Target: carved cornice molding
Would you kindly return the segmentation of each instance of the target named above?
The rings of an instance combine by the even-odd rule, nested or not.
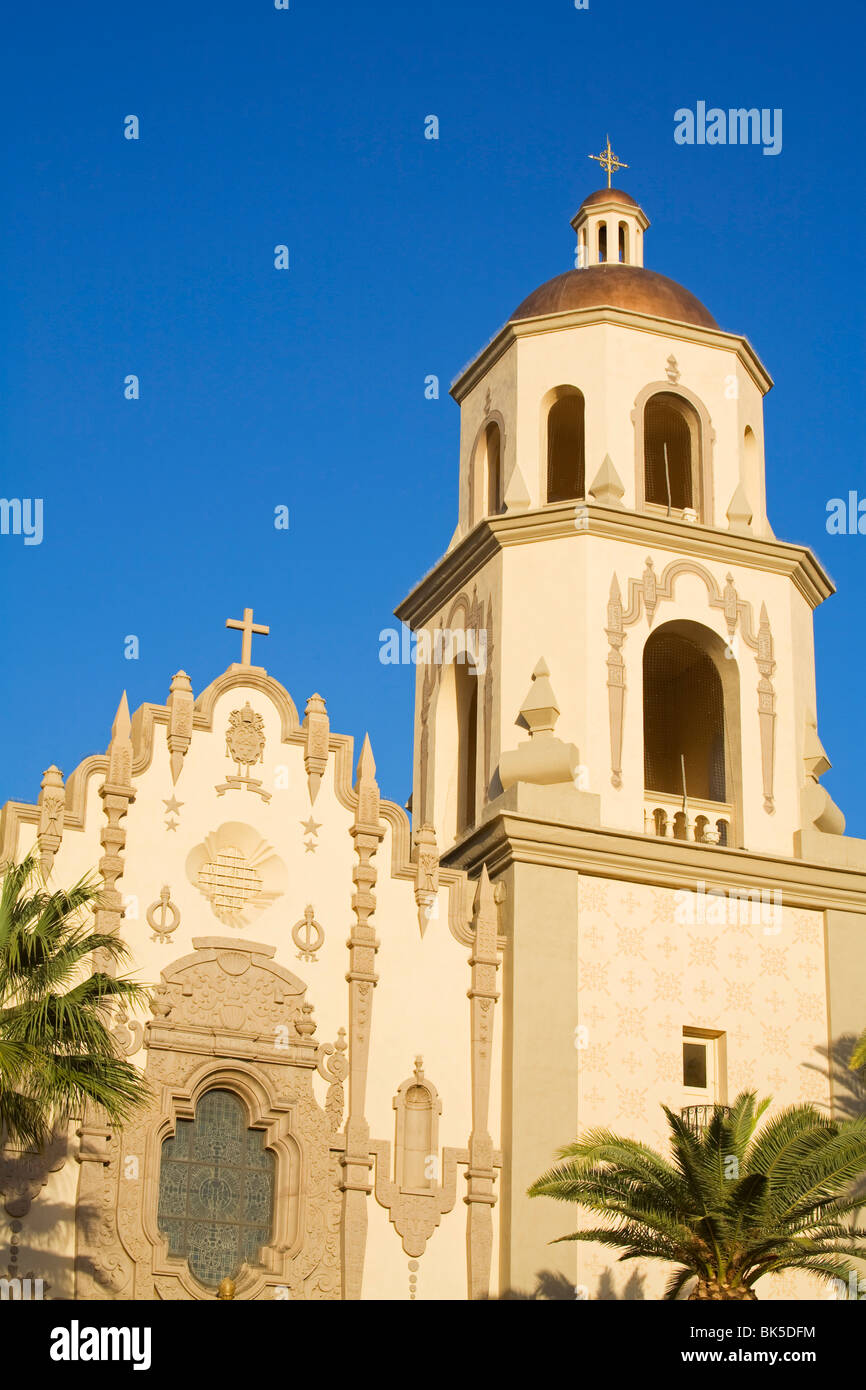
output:
[[[772,387],[773,381],[748,339],[743,336],[628,310],[599,306],[544,315],[507,323],[459,374],[452,384],[450,394],[460,404],[496,362],[520,338],[600,324],[610,324],[728,351],[735,355],[761,392],[765,395]]]
[[[718,846],[698,845],[613,829],[599,829],[532,817],[511,811],[501,812],[473,830],[444,856],[449,865],[461,867],[471,874],[486,864],[491,877],[498,878],[511,864],[522,863],[573,870],[600,877],[670,889],[694,889],[698,880],[737,890],[745,884],[757,891],[781,891],[784,906],[822,912],[830,908],[866,914],[866,875],[860,870]]]
[[[657,550],[665,550],[761,571],[788,576],[813,610],[836,589],[810,548],[771,539],[597,504],[581,503],[581,529],[576,528],[574,501],[488,518],[476,525],[420,582],[395,610],[397,618],[416,629],[434,617],[494,556],[509,546],[568,537],[581,544],[589,536],[602,536]]]

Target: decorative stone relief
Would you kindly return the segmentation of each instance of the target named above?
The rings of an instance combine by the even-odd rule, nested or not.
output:
[[[361,1298],[368,1218],[367,1200],[371,1190],[371,1172],[374,1162],[366,1111],[366,1094],[373,996],[378,979],[374,966],[379,944],[371,919],[376,903],[374,889],[378,873],[372,861],[385,832],[380,819],[380,800],[370,739],[366,735],[359,759],[355,786],[356,810],[352,831],[358,861],[353,868],[354,893],[351,901],[355,917],[348,942],[349,968],[346,976],[349,987],[349,1108],[345,1129],[345,1151],[342,1156],[342,1266],[344,1297],[353,1301]]]
[[[164,885],[161,890],[159,899],[150,905],[146,913],[146,919],[154,934],[153,939],[164,944],[168,942],[172,934],[180,924],[181,916],[180,911],[171,900],[171,891],[168,885]]]
[[[326,1095],[325,1111],[331,1133],[336,1134],[342,1123],[344,1104],[344,1090],[343,1083],[348,1073],[348,1061],[345,1055],[348,1047],[345,1028],[340,1027],[336,1044],[325,1043],[319,1046],[317,1054],[317,1069],[320,1076],[330,1083]]]
[[[130,1056],[136,1054],[142,1047],[144,1038],[145,1024],[130,1017],[126,1009],[122,1005],[118,1011],[114,1025],[111,1030],[124,1056]]]
[[[154,1094],[151,1108],[116,1137],[104,1129],[81,1154],[83,1194],[77,1213],[76,1297],[92,1299],[213,1299],[215,1291],[197,1282],[184,1259],[171,1255],[157,1219],[162,1141],[174,1133],[178,1119],[192,1119],[200,1096],[214,1088],[230,1089],[244,1103],[251,1127],[265,1131],[265,1146],[275,1154],[280,1201],[275,1205],[273,1233],[256,1266],[244,1265],[236,1279],[238,1299],[271,1299],[287,1289],[291,1299],[340,1298],[340,1193],[334,1130],[338,1126],[343,1048],[318,1044],[303,982],[273,962],[275,947],[233,939],[197,938],[194,952],[163,970],[153,1020],[147,1030],[147,1078]],[[329,1114],[317,1104],[312,1088],[312,1074],[318,1070],[329,1079]],[[139,1180],[125,1180],[131,1168]]]
[[[422,937],[431,918],[435,915],[439,885],[439,858],[434,827],[428,822],[420,827],[415,838],[416,848],[415,896],[418,913],[419,927]]]
[[[169,751],[172,782],[176,783],[182,769],[184,759],[191,742],[194,712],[194,698],[190,679],[185,671],[179,670],[172,679],[167,706],[169,713],[169,721],[167,729],[167,740]]]
[[[439,1180],[438,1121],[442,1106],[435,1087],[424,1076],[421,1057],[416,1057],[413,1076],[401,1084],[393,1101],[396,1113],[395,1178],[390,1178],[390,1144],[379,1141],[372,1145],[377,1154],[375,1192],[376,1200],[387,1209],[407,1255],[417,1257],[423,1254],[429,1239],[445,1214],[452,1209],[456,1200],[457,1153],[447,1149],[443,1156],[443,1182]]]
[[[303,726],[306,738],[305,744],[304,759],[311,805],[315,802],[323,774],[328,766],[330,726],[324,698],[314,693],[307,701]]]
[[[315,919],[314,909],[312,905],[307,905],[302,919],[296,923],[292,930],[292,939],[298,948],[298,957],[303,960],[313,962],[317,960],[317,953],[321,948],[325,939],[325,933],[321,926]]]
[[[43,775],[38,803],[39,807],[39,818],[38,841],[42,874],[46,878],[50,875],[56,853],[60,846],[64,829],[65,795],[62,774],[55,765],[51,765]]]
[[[622,753],[625,695],[625,667],[621,649],[624,642],[622,599],[617,579],[615,574],[612,579],[608,607],[608,624],[606,631],[609,643],[607,662],[607,680],[609,708],[611,760],[611,782],[616,789],[622,786]]]
[[[660,579],[656,576],[652,559],[648,555],[642,579],[628,582],[628,605],[624,612],[617,579],[614,573],[608,607],[608,692],[621,683],[621,693],[610,694],[612,784],[617,787],[622,785],[621,753],[625,674],[621,653],[626,627],[633,625],[645,610],[650,629],[659,603],[673,599],[677,578],[683,574],[694,574],[704,582],[707,590],[709,607],[720,610],[725,617],[730,653],[739,625],[746,645],[755,652],[759,673],[758,702],[765,812],[774,813],[775,716],[775,692],[771,679],[775,668],[772,634],[766,605],[762,603],[758,631],[754,632],[752,604],[738,596],[731,572],[727,574],[723,591],[709,571],[696,561],[680,559],[667,564]]]
[[[775,726],[775,693],[771,678],[775,669],[772,635],[766,605],[762,602],[757,642],[757,663],[760,676],[757,688],[764,798],[764,809],[769,815],[775,812],[774,796]]]
[[[222,795],[229,790],[239,790],[243,788],[258,795],[267,803],[271,798],[271,793],[264,790],[261,780],[250,777],[250,769],[263,759],[265,743],[264,719],[247,701],[242,709],[231,712],[226,733],[226,755],[236,763],[237,775],[227,777],[226,781],[216,787],[217,794]]]
[[[496,1168],[502,1166],[502,1154],[494,1149],[488,1126],[495,1009],[499,996],[496,986],[499,964],[497,899],[503,897],[491,884],[485,864],[478,883],[473,912],[473,945],[470,957],[471,983],[469,992],[471,1027],[472,1129],[469,1137],[467,1179],[467,1269],[469,1298],[475,1300],[488,1296],[493,1245],[492,1209],[496,1201],[495,1184]]]
[[[225,823],[191,851],[186,861],[186,872],[190,881],[208,901],[215,916],[227,926],[245,927],[284,893],[287,880],[286,866],[270,845],[251,827],[242,823]]]

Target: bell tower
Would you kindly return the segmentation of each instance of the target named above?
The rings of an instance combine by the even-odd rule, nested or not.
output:
[[[692,292],[643,265],[647,216],[608,176],[608,187],[589,193],[574,216],[574,266],[533,291],[451,387],[461,412],[458,523],[447,551],[397,610],[430,658],[417,667],[413,816],[416,833],[433,834],[443,862],[479,874],[485,865],[497,889],[504,954],[500,1113],[505,1164],[498,1201],[502,1287],[523,1287],[544,1267],[590,1286],[593,1257],[573,1244],[548,1246],[573,1218],[524,1194],[562,1146],[590,1125],[604,1124],[653,1143],[662,1106],[695,1099],[682,1074],[685,1035],[714,1050],[706,1101],[724,1100],[748,1076],[767,1094],[803,1097],[810,1054],[826,1038],[834,989],[838,1018],[854,1009],[841,981],[866,942],[866,843],[844,838],[844,819],[818,781],[828,762],[818,739],[812,612],[834,589],[811,550],[776,539],[766,511],[763,401],[773,382],[747,337],[724,330]],[[789,1057],[772,1081],[745,999],[755,996],[769,939],[758,921],[740,967],[753,992],[726,993],[725,978],[691,967],[679,913],[709,884],[809,913],[832,961],[829,982],[811,990],[813,1019],[791,1035]],[[693,948],[718,962],[725,924]],[[796,1015],[798,986],[791,975],[775,994]],[[617,948],[617,931],[642,944],[631,963]],[[808,967],[823,971],[823,943]]]

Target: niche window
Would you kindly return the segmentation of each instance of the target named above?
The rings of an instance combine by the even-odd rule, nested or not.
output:
[[[559,502],[584,497],[585,460],[584,397],[578,390],[571,390],[554,401],[549,410],[547,420],[547,502]]]
[[[644,466],[646,502],[664,507],[669,511],[699,510],[697,481],[698,423],[691,407],[675,394],[661,392],[647,400],[644,415]]]

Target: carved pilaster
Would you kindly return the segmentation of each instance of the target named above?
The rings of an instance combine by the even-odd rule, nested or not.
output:
[[[432,816],[432,800],[428,806],[428,790],[431,778],[428,771],[430,758],[430,720],[431,704],[438,667],[429,662],[424,669],[420,705],[420,718],[421,728],[419,753],[420,759],[418,774],[419,782],[418,804],[413,803],[413,816],[416,822],[426,820]]]
[[[184,758],[191,742],[193,726],[194,698],[190,679],[186,672],[179,670],[172,679],[167,706],[169,713],[169,723],[167,729],[167,740],[170,756],[170,763],[172,782],[176,783],[182,768]]]
[[[374,1159],[370,1149],[370,1134],[365,1108],[373,993],[378,978],[374,971],[375,957],[379,945],[371,921],[376,905],[374,890],[377,874],[372,861],[385,832],[379,821],[379,789],[375,779],[375,765],[368,735],[365,739],[358,764],[356,784],[358,803],[352,834],[358,861],[352,873],[355,886],[352,904],[355,915],[347,945],[349,952],[349,970],[346,977],[349,987],[349,1106],[345,1132],[345,1150],[341,1157],[343,1204],[342,1237],[343,1285],[345,1299],[358,1300],[361,1296],[368,1215],[367,1201],[372,1188],[371,1175]]]
[[[100,1288],[110,1287],[116,1296],[129,1280],[130,1267],[116,1248],[117,1235],[107,1168],[112,1158],[112,1131],[105,1123],[104,1113],[97,1107],[88,1104],[78,1135],[80,1140],[78,1160],[82,1166],[76,1215],[77,1235],[76,1290],[78,1298],[106,1297]],[[123,693],[112,728],[108,774],[99,792],[107,819],[99,838],[104,852],[98,866],[104,885],[100,895],[100,905],[95,914],[95,931],[105,934],[117,934],[123,917],[123,899],[116,885],[124,869],[122,853],[127,833],[121,823],[136,795],[131,781],[133,754],[127,694]],[[93,955],[94,970],[114,974],[115,962],[98,950]],[[106,1254],[100,1263],[84,1252],[101,1246]]]
[[[43,773],[39,798],[39,821],[38,840],[42,875],[47,879],[51,872],[55,855],[61,844],[64,827],[65,803],[65,795],[62,774],[56,766],[52,765]]]
[[[497,940],[499,916],[486,865],[482,869],[474,906],[474,944],[470,958],[471,984],[468,994],[471,1016],[472,1130],[469,1139],[468,1190],[464,1200],[467,1205],[467,1270],[469,1299],[480,1299],[488,1296],[493,1239],[492,1208],[496,1201],[494,1190],[496,1156],[488,1127],[495,1003],[499,997],[496,987],[496,974],[499,964]]]
[[[606,631],[609,642],[609,651],[607,659],[611,758],[611,780],[614,787],[622,787],[622,753],[625,683],[625,665],[621,650],[624,642],[622,597],[615,574],[612,579],[608,607],[608,624]]]
[[[311,805],[315,800],[328,762],[330,725],[324,699],[315,692],[307,701],[303,726],[306,737],[304,759]]]
[[[131,737],[131,725],[126,693],[124,692],[113,724],[107,778],[98,793],[102,799],[106,820],[101,832],[100,841],[104,852],[98,867],[104,886],[100,895],[101,903],[95,915],[96,928],[99,933],[118,933],[123,914],[123,898],[117,887],[117,880],[122,876],[124,867],[122,853],[126,839],[126,829],[120,824],[135,798],[135,791],[131,782],[133,751]],[[110,962],[94,960],[95,969],[109,970]]]
[[[764,799],[764,809],[769,815],[775,811],[774,797],[775,719],[775,693],[771,678],[775,668],[772,637],[766,605],[762,603],[758,633],[756,659],[760,675],[758,686],[758,702]]]

